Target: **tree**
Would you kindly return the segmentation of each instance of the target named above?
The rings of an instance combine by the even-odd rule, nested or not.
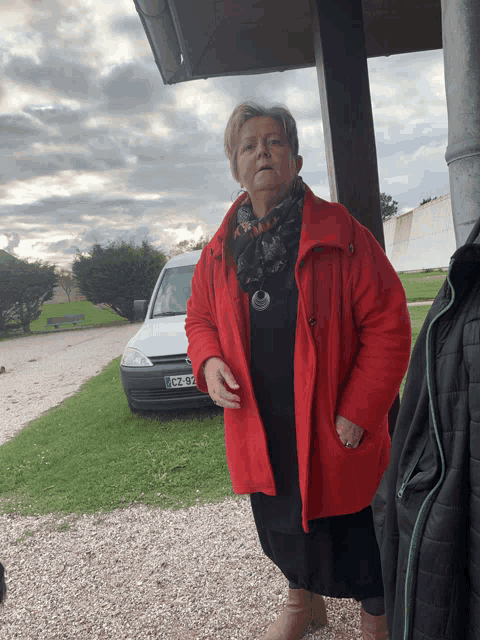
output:
[[[53,298],[57,279],[54,265],[43,264],[39,261],[29,263],[22,261],[10,262],[0,265],[0,329],[5,332],[10,325],[20,325],[25,333],[30,332],[30,324],[40,316],[42,304]]]
[[[0,332],[6,332],[11,324],[15,321],[12,311],[15,301],[16,294],[12,280],[11,268],[10,270],[11,263],[0,263]]]
[[[381,213],[383,222],[393,217],[397,214],[398,210],[398,201],[393,200],[392,196],[386,194],[382,192],[380,195]]]
[[[211,238],[207,236],[202,236],[198,241],[192,240],[184,240],[174,245],[169,254],[170,258],[174,256],[182,254],[188,252],[203,249],[207,245]]]
[[[69,270],[65,269],[59,269],[57,273],[58,275],[58,283],[64,291],[68,298],[68,302],[71,303],[71,294],[75,286],[75,279],[73,275]]]
[[[96,242],[86,256],[78,253],[71,268],[78,288],[87,299],[94,304],[106,304],[116,313],[132,322],[134,321],[134,299],[149,299],[159,274],[167,260],[165,253],[157,250],[145,240],[139,248],[131,242],[119,241],[114,241],[103,247]]]
[[[432,197],[428,197],[428,198],[422,200],[422,201],[419,206],[421,206],[432,201],[433,200],[437,199],[435,196],[432,200]]]

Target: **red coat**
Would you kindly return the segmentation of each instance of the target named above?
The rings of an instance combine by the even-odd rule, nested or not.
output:
[[[303,527],[308,532],[308,520],[357,512],[369,505],[388,463],[390,444],[387,423],[387,414],[397,394],[408,365],[411,342],[411,327],[404,289],[386,255],[371,233],[341,206],[317,198],[307,187],[295,277],[299,292],[294,360],[294,387],[299,478],[303,507]],[[231,230],[240,197],[230,209],[216,234],[203,251],[192,280],[192,294],[187,305],[186,332],[189,344],[188,351],[199,390],[208,392],[202,365],[209,357],[218,356],[229,366],[240,388],[241,409],[224,409],[226,454],[234,492],[240,494],[259,492],[275,496],[275,486],[264,429],[254,395],[249,368],[249,298],[238,285],[234,265],[229,261],[224,242]],[[339,414],[365,429],[366,434],[357,449],[348,449],[340,441],[334,423]]]

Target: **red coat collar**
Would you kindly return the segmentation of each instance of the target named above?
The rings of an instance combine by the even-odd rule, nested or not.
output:
[[[340,248],[350,254],[354,252],[353,235],[354,237],[352,217],[342,205],[326,201],[314,195],[310,188],[306,185],[306,195],[303,210],[303,218],[299,249],[298,260],[302,260],[311,248],[318,246],[331,246]],[[226,259],[225,239],[230,237],[233,231],[235,211],[247,195],[243,192],[231,206],[210,244],[215,254],[221,253],[224,260]]]
[[[315,246],[327,246],[338,247],[351,255],[353,252],[353,218],[341,204],[328,202],[314,195],[311,189],[307,186],[306,194],[303,211],[303,218],[299,249],[298,259],[302,260],[308,251]]]

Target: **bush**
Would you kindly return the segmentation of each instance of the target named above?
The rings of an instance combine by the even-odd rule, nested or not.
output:
[[[72,267],[72,271],[80,291],[89,301],[96,305],[103,303],[120,316],[134,322],[134,299],[149,299],[159,274],[167,260],[166,254],[152,247],[147,241],[143,241],[140,247],[124,241],[112,242],[105,247],[95,243],[87,255],[77,254]]]
[[[30,323],[36,320],[41,315],[41,308],[44,303],[53,298],[57,279],[54,266],[37,262],[29,263],[22,261],[9,261],[0,265],[0,331],[5,332],[10,329],[21,327],[25,333],[30,332]]]

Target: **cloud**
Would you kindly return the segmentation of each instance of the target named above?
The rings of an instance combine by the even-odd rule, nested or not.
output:
[[[95,80],[96,76],[93,68],[79,62],[70,61],[60,52],[50,52],[38,64],[31,58],[15,56],[6,67],[4,73],[12,80],[44,89],[53,90],[69,96],[87,100],[98,99],[100,94],[98,85]]]
[[[96,34],[95,10],[93,4],[79,0],[70,0],[66,2],[62,0],[30,0],[29,4],[32,9],[28,17],[28,25],[32,32],[39,34],[43,42],[45,48],[57,48],[65,51],[65,58],[72,54],[74,50],[82,50],[86,52],[92,49]]]
[[[47,138],[48,134],[47,128],[41,123],[30,115],[21,113],[22,114],[0,114],[0,148],[12,150],[19,149],[25,149],[34,141]]]
[[[139,64],[127,64],[115,67],[103,81],[102,95],[106,100],[105,108],[109,111],[113,111],[126,113],[150,110],[157,104],[161,96],[166,93],[160,77],[151,70]]]
[[[37,242],[36,245],[39,249],[41,247],[46,252],[56,255],[60,253],[67,255],[73,255],[73,256],[77,254],[77,248],[71,238],[52,242]]]
[[[8,242],[5,248],[6,251],[11,254],[15,255],[15,250],[18,246],[20,243],[20,237],[19,233],[15,232],[13,232],[9,234],[5,234],[7,238]]]
[[[75,109],[62,105],[57,104],[53,105],[33,105],[24,109],[25,113],[29,113],[42,122],[62,126],[78,124],[86,120],[89,114],[87,109]]]
[[[122,229],[112,230],[100,227],[83,231],[75,237],[64,238],[53,242],[47,239],[36,241],[36,247],[43,250],[46,253],[55,255],[60,252],[73,257],[77,254],[86,252],[90,250],[94,244],[98,243],[102,245],[106,245],[112,242],[121,241],[131,242],[138,246],[145,240],[157,247],[161,248],[155,238],[151,235],[150,230],[148,225],[141,225],[129,232]]]
[[[137,36],[145,37],[145,33],[139,16],[137,15],[121,16],[112,20],[111,25],[112,32],[124,35],[139,37]]]
[[[175,198],[165,197],[148,199],[148,194],[142,194],[142,198],[128,197],[114,198],[85,194],[74,197],[51,197],[36,201],[29,205],[3,207],[4,226],[9,235],[20,234],[25,240],[20,247],[42,255],[43,259],[54,260],[56,256],[63,255],[62,264],[67,264],[76,252],[89,250],[93,243],[105,244],[115,240],[132,240],[138,244],[145,238],[158,248],[167,249],[180,238],[198,237],[199,232],[212,235],[217,225],[218,211],[207,204],[203,198],[179,193]]]
[[[378,156],[385,160],[391,156],[399,154],[406,156],[412,156],[419,148],[428,147],[437,149],[441,148],[445,152],[447,141],[447,131],[442,131],[439,133],[427,135],[423,135],[424,125],[417,125],[411,134],[405,135],[402,131],[402,125],[395,127],[391,125],[388,128],[388,139],[383,132],[379,130],[376,137],[377,145],[377,152]]]
[[[282,103],[289,107],[297,122],[301,153],[304,158],[303,177],[319,196],[329,198],[327,171],[316,69],[312,68],[279,73],[206,79],[169,86],[163,85],[132,0],[18,0],[2,10],[0,62],[5,80],[0,97],[0,175],[0,225],[11,241],[21,238],[15,249],[20,257],[35,256],[67,265],[78,247],[86,251],[94,241],[106,242],[120,237],[151,238],[156,246],[170,246],[173,242],[215,232],[238,190],[223,150],[223,133],[228,118],[236,103],[252,97],[265,104]],[[442,51],[371,59],[369,66],[381,188],[399,201],[399,209],[415,207],[423,198],[448,193],[448,173],[444,158],[447,128]]]
[[[37,137],[43,134],[46,129],[38,122],[36,122],[34,118],[30,117],[26,114],[22,114],[8,114],[0,115],[0,135],[6,140],[11,139],[13,140],[18,139],[25,140],[25,138]]]

